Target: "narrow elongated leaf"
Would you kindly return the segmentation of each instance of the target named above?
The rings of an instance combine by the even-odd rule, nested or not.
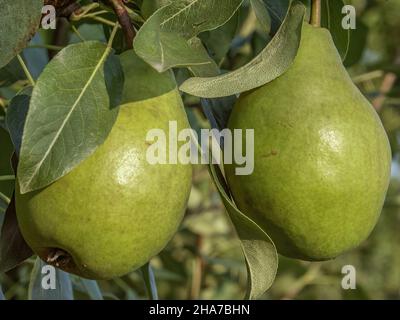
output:
[[[91,299],[92,300],[103,300],[103,296],[99,287],[96,281],[92,280],[84,279],[85,278],[80,278],[80,280],[86,291]]]
[[[288,10],[289,6],[291,0],[282,0],[278,1],[268,0],[262,0],[267,8],[268,11],[271,19],[271,33],[274,34],[277,32],[285,17]]]
[[[47,265],[37,257],[34,267],[32,271],[28,294],[29,300],[73,300],[73,294],[72,283],[69,274],[53,267],[49,266],[52,271],[46,270],[42,268]],[[51,283],[53,276],[55,281],[56,282]],[[50,286],[53,285],[54,287]]]
[[[17,220],[15,206],[15,197],[13,193],[11,201],[6,211],[1,231],[0,240],[0,272],[6,272],[12,269],[24,261],[28,258],[32,256],[33,252],[27,244],[22,236],[21,232],[20,232]]]
[[[0,300],[5,300],[5,297],[2,290],[1,283],[0,285]]]
[[[143,279],[149,299],[150,300],[158,300],[158,295],[154,274],[152,268],[149,262],[140,269],[142,274]]]
[[[0,0],[0,31],[0,68],[8,64],[12,59],[14,57],[23,50],[30,39],[35,33],[39,26],[41,15],[41,11],[43,4],[43,0],[11,0]]]
[[[262,28],[266,33],[269,33],[271,28],[271,18],[269,14],[266,6],[264,2],[264,0],[250,0],[251,5]],[[283,21],[283,20],[284,19],[280,20]]]
[[[23,133],[18,172],[21,193],[25,193],[44,187],[58,179],[70,171],[93,152],[107,137],[116,119],[119,110],[115,107],[119,104],[123,88],[123,74],[118,57],[113,54],[111,48],[97,41],[91,41],[68,46],[59,53],[47,66],[39,78],[33,91]]]
[[[12,99],[8,108],[7,109],[6,120],[6,124],[14,146],[17,154],[19,156],[24,126],[28,110],[32,92],[33,87],[30,86],[23,89]]]
[[[180,66],[189,66],[209,63],[202,52],[195,49],[189,45],[188,41],[200,33],[205,31],[214,29],[222,25],[230,19],[244,0],[176,0],[156,11],[141,28],[136,37],[134,43],[134,49],[138,55],[157,70],[161,72],[173,67]]]
[[[229,197],[229,192],[222,174],[218,166],[210,163],[209,168],[213,180],[220,194],[227,211],[240,239],[243,253],[245,258],[248,278],[248,289],[246,295],[246,299],[255,299],[261,295],[270,288],[276,276],[278,265],[278,255],[274,244],[268,235],[252,220],[240,211]]]
[[[181,85],[180,90],[195,96],[210,98],[228,96],[247,91],[265,84],[273,80],[285,72],[291,65],[296,55],[300,43],[301,31],[305,9],[304,5],[297,1],[294,1],[291,6],[285,19],[280,29],[271,41],[262,52],[246,65],[232,72],[218,76],[209,78],[199,77],[190,78]]]
[[[342,26],[342,20],[344,16],[342,13],[342,9],[345,5],[343,0],[329,1],[331,0],[321,0],[321,26],[326,28],[330,30],[334,42],[341,56],[343,61],[346,59],[347,54],[349,50],[350,42],[350,29],[344,29]]]

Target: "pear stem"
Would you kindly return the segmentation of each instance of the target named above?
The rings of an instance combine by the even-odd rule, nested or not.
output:
[[[316,27],[320,27],[321,25],[321,0],[312,0],[311,19],[311,25],[315,26]]]

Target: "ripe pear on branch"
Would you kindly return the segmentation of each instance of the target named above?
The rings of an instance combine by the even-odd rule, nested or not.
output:
[[[235,164],[225,166],[228,183],[238,207],[261,226],[271,237],[276,245],[279,253],[289,257],[307,260],[327,260],[357,246],[368,237],[376,224],[382,208],[390,177],[391,151],[385,131],[375,110],[354,84],[346,71],[328,30],[304,23],[300,47],[293,64],[286,73],[266,85],[241,95],[231,114],[228,125],[230,129],[254,129],[255,139],[254,173],[247,176],[235,175]]]

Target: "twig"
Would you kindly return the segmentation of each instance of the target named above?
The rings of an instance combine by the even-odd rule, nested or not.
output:
[[[130,17],[126,8],[123,2],[123,0],[109,0],[109,1],[115,12],[118,18],[119,23],[121,26],[123,30],[127,44],[128,48],[132,48],[133,46],[133,40],[136,34],[136,32],[132,24]]]
[[[321,25],[321,0],[312,0],[312,4],[311,21],[310,20],[311,24],[312,25],[316,27],[320,27]]]
[[[15,180],[15,176],[13,175],[3,175],[5,176],[0,176],[0,181],[10,181]]]
[[[22,55],[17,55],[18,60],[24,72],[27,77],[27,78],[32,86],[35,86],[35,81],[32,76],[27,67],[24,61],[21,56]]]
[[[69,40],[69,33],[70,25],[68,19],[63,17],[59,17],[57,21],[57,26],[56,30],[54,30],[53,38],[51,42],[51,46],[61,47],[65,47],[68,44]],[[48,49],[49,57],[51,59],[57,54],[58,54],[59,50]]]
[[[57,14],[58,17],[65,17],[67,18],[73,13],[81,7],[80,4],[75,1],[77,0],[45,0],[44,3],[46,5],[51,5],[55,7]]]

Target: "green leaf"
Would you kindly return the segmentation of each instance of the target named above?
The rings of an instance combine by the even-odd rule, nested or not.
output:
[[[222,25],[229,20],[241,5],[244,0],[176,0],[170,4],[159,9],[149,18],[139,31],[134,42],[134,48],[137,54],[154,68],[160,72],[167,70],[173,67],[189,66],[209,63],[209,59],[204,59],[204,53],[200,50],[196,50],[187,42],[202,32],[214,29]]]
[[[69,274],[58,269],[54,269],[55,271],[55,289],[44,289],[41,282],[47,280],[43,278],[49,276],[48,273],[42,274],[42,268],[47,265],[41,260],[37,257],[34,267],[32,271],[31,278],[29,286],[28,295],[29,300],[73,300],[73,296],[72,283]]]
[[[350,39],[349,48],[348,52],[344,61],[344,65],[347,67],[351,66],[358,62],[362,57],[367,42],[368,28],[360,19],[358,19],[356,29],[350,29]]]
[[[269,33],[271,28],[272,21],[269,13],[266,6],[266,2],[263,0],[250,0],[251,5],[262,28],[264,32]],[[284,21],[281,17],[280,22]],[[281,3],[280,1],[276,3]]]
[[[147,1],[143,1],[143,3],[141,7],[141,12],[143,16],[145,19],[149,18],[152,14],[160,8],[165,6],[171,3],[174,0],[145,0]]]
[[[140,269],[142,274],[142,276],[146,289],[148,296],[150,300],[158,300],[158,296],[156,284],[154,274],[151,266],[149,262]]]
[[[289,6],[290,0],[281,0],[277,1],[273,0],[251,0],[251,3],[257,17],[257,18],[264,29],[269,30],[273,34],[275,34],[283,22],[288,10]]]
[[[278,255],[274,244],[270,238],[257,224],[238,209],[228,195],[229,191],[218,165],[209,164],[209,168],[211,176],[220,194],[227,211],[241,241],[241,246],[246,262],[248,278],[248,289],[246,295],[246,299],[255,299],[261,295],[270,288],[276,276],[278,265]]]
[[[7,65],[0,69],[0,87],[6,87],[11,85],[20,80],[26,79],[26,77],[21,67],[17,58],[13,58]]]
[[[120,55],[121,64],[124,71],[125,79],[124,87],[121,104],[149,99],[151,98],[160,96],[176,88],[176,83],[172,71],[167,71],[163,73],[158,72],[137,56],[133,50],[129,50]]]
[[[11,175],[13,174],[13,170],[11,166],[10,160],[13,153],[14,149],[11,139],[6,126],[4,127],[6,128],[0,127],[0,176]],[[14,189],[14,181],[7,180],[0,180],[0,191],[8,197],[10,198]]]
[[[17,155],[19,155],[21,144],[24,126],[27,114],[32,93],[33,87],[29,86],[23,89],[11,100],[10,104],[7,109],[6,120],[6,124]]]
[[[83,160],[94,152],[97,147],[105,141],[118,115],[118,107],[123,87],[123,74],[118,57],[113,54],[111,48],[99,42],[92,41],[68,46],[64,49],[48,64],[38,80],[33,92],[26,120],[23,134],[18,172],[21,194],[47,186],[69,172]]]
[[[99,287],[96,281],[92,280],[85,279],[83,278],[79,278],[83,286],[91,299],[92,300],[103,300],[103,296]]]
[[[204,64],[203,64],[188,66],[188,69],[195,75],[200,75],[205,77],[209,77],[219,75],[220,73],[219,67],[217,65],[207,52],[200,39],[196,37],[195,37],[188,41],[189,46],[200,55],[201,55],[206,62],[208,63]]]
[[[191,78],[186,81],[180,86],[180,90],[195,96],[210,98],[228,96],[247,91],[263,85],[273,80],[285,72],[291,65],[296,55],[300,43],[302,23],[305,12],[305,7],[299,1],[294,1],[290,7],[287,15],[281,27],[277,33],[261,53],[246,65],[234,71],[215,77],[197,77]]]
[[[32,256],[33,252],[27,244],[22,236],[21,232],[20,232],[17,220],[15,206],[15,197],[13,193],[11,201],[6,211],[1,231],[0,240],[0,272],[6,272],[12,269],[24,261],[28,258]]]
[[[345,5],[343,0],[330,1],[328,0],[321,0],[321,26],[326,28],[330,30],[334,42],[341,56],[343,61],[345,60],[349,50],[350,42],[350,29],[344,29],[342,26],[342,20],[344,16],[342,13],[342,9]]]
[[[0,68],[8,64],[12,59],[14,57],[24,49],[30,39],[36,32],[39,26],[41,15],[41,11],[43,4],[43,0],[11,0],[0,0],[0,31]]]
[[[234,15],[228,22],[214,30],[209,31],[202,33],[199,37],[204,43],[213,59],[214,59],[219,66],[222,63],[231,46],[231,44],[236,34],[238,28],[239,20],[238,10]]]
[[[227,123],[233,107],[237,99],[236,96],[228,96],[228,97],[209,99],[201,99],[201,103],[205,114],[207,118],[210,122],[213,128],[217,129],[222,130],[227,127]]]

